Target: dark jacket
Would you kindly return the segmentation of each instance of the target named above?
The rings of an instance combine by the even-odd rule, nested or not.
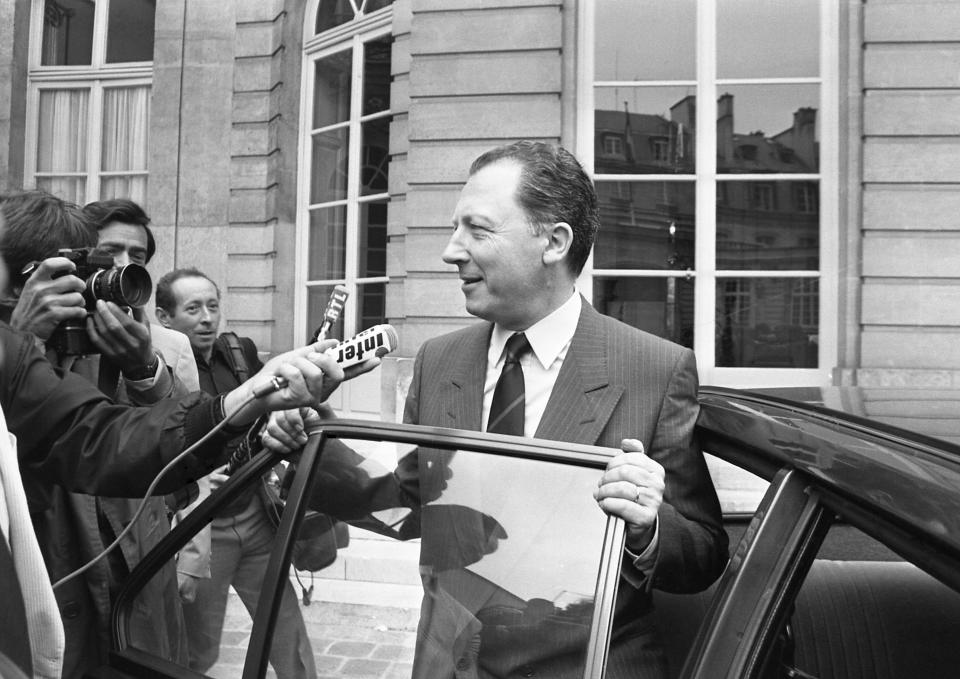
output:
[[[79,530],[68,523],[43,520],[63,510],[61,503],[66,494],[51,491],[55,484],[70,491],[116,497],[142,497],[156,474],[177,454],[206,434],[218,422],[213,400],[200,394],[162,401],[149,409],[116,405],[85,378],[55,369],[37,349],[33,335],[19,332],[0,322],[0,401],[10,430],[18,440],[18,460],[40,544],[63,544],[85,556],[78,539]],[[158,484],[157,492],[168,493],[198,478],[221,463],[220,456],[226,437],[217,435],[185,459]],[[71,556],[62,563],[47,563],[53,582],[65,575],[66,562],[74,562]],[[62,611],[67,619],[73,608]],[[76,579],[64,587],[78,584]]]

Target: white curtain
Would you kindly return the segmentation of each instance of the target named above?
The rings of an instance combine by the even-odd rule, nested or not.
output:
[[[65,89],[61,90],[44,90],[40,91],[38,148],[36,167],[38,173],[54,175],[37,177],[37,186],[64,199],[83,204],[85,199],[86,181],[84,176],[75,176],[78,173],[85,173],[87,168],[87,139],[89,100],[90,93],[89,89]],[[74,176],[55,176],[70,173]]]
[[[119,172],[128,174],[102,176],[100,198],[105,199],[121,197],[131,199],[141,204],[145,204],[147,187],[148,145],[150,94],[150,86],[137,86],[105,89],[103,99],[101,171],[107,173]]]

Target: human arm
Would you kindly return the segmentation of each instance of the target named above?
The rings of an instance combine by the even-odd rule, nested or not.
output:
[[[94,385],[80,377],[55,370],[37,350],[30,336],[19,333],[0,323],[0,349],[4,358],[4,370],[0,371],[0,404],[7,414],[10,430],[18,436],[20,467],[76,492],[108,496],[135,497],[143,495],[155,475],[178,453],[198,441],[224,418],[219,402],[197,393],[180,399],[165,399],[150,408],[132,408],[111,403]],[[342,373],[327,359],[308,347],[276,357],[249,381],[231,393],[230,403],[242,403],[257,388],[269,384],[276,373],[288,380],[288,385],[247,405],[238,419],[249,416],[250,420],[271,408],[291,407],[316,402],[337,385]],[[221,461],[223,446],[236,432],[221,430],[169,472],[156,490],[161,493],[170,492],[206,473]]]
[[[692,351],[683,350],[673,365],[647,456],[663,467],[665,480],[662,503],[657,513],[659,540],[651,585],[658,589],[674,592],[690,592],[703,590],[720,575],[728,559],[728,538],[723,528],[720,505],[695,432],[695,424],[699,414],[698,385],[695,356]]]
[[[91,343],[101,352],[101,361],[108,361],[121,373],[129,399],[135,405],[148,405],[168,396],[181,396],[189,393],[173,372],[168,369],[162,356],[153,346],[150,328],[142,309],[134,309],[129,313],[112,302],[98,300],[95,311],[88,316],[86,322],[86,330]]]

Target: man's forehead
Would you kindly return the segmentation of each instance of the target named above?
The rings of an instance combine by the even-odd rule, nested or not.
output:
[[[177,298],[178,302],[185,302],[193,300],[200,300],[219,299],[218,291],[212,282],[203,277],[197,276],[184,276],[174,281],[171,286],[174,294]]]
[[[98,233],[99,242],[106,242],[126,240],[136,241],[137,244],[146,249],[148,245],[148,240],[146,228],[139,224],[135,224],[116,221],[113,221],[101,228]]]
[[[510,159],[496,161],[481,168],[469,177],[460,194],[453,218],[454,223],[465,217],[491,217],[490,213],[502,208],[511,209],[517,207],[516,194],[522,171],[522,165]]]

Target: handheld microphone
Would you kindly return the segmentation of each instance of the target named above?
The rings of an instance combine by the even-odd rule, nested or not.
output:
[[[361,363],[371,358],[380,357],[395,350],[398,345],[398,336],[395,329],[388,324],[379,324],[360,332],[354,337],[326,350],[325,354],[333,357],[342,368],[347,368]],[[278,391],[287,385],[287,381],[283,377],[275,376],[270,382],[254,390],[254,396],[259,398]]]
[[[379,324],[365,330],[353,337],[329,349],[324,353],[333,357],[340,366],[344,368],[359,364],[373,357],[380,357],[395,350],[398,345],[398,337],[395,329],[388,324]]]
[[[359,364],[374,357],[381,357],[397,348],[398,344],[398,336],[396,330],[388,324],[378,324],[323,352],[333,357],[340,366],[344,368]],[[238,447],[229,458],[224,473],[229,476],[250,458],[260,443],[255,438],[265,420],[260,419],[250,428]],[[270,382],[254,390],[254,398],[260,398],[280,390],[287,385],[287,379],[275,375]]]
[[[337,321],[342,311],[349,294],[348,289],[343,284],[339,284],[334,287],[329,298],[327,306],[324,312],[323,321],[314,334],[312,342],[326,339],[327,334]]]

